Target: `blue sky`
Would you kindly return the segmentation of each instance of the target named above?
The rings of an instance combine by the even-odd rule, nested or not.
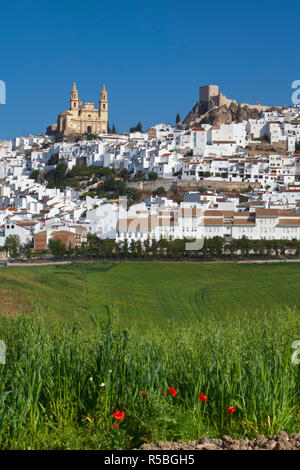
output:
[[[237,1],[165,0],[84,0],[50,0],[0,0],[0,56],[1,60],[0,79],[7,83],[7,105],[0,105],[0,140],[20,135],[43,132],[48,125],[56,122],[57,114],[68,108],[70,90],[75,79],[81,100],[98,102],[99,91],[104,81],[109,94],[109,123],[124,132],[141,120],[144,129],[160,122],[174,123],[178,111],[183,119],[198,99],[198,86],[217,83],[225,95],[243,102],[280,105],[291,104],[291,82],[300,78],[299,54],[300,50],[300,0],[265,0],[246,2]]]

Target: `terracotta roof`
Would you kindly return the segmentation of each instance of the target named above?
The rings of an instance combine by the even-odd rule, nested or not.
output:
[[[296,219],[280,219],[278,223],[279,226],[300,226],[300,218]]]
[[[254,225],[252,226],[256,225],[255,220],[253,219],[246,219],[246,220],[242,218],[234,218],[233,223],[235,225]]]
[[[153,229],[158,225],[158,221],[157,217],[152,215],[148,215],[148,217],[142,218],[132,218],[122,219],[120,218],[117,223],[117,230],[121,230],[129,232],[144,231],[148,231]],[[168,221],[170,220],[169,218]]]
[[[26,221],[28,222],[16,222],[16,225],[23,226],[33,226],[37,224],[37,222],[30,222]]]
[[[278,209],[259,208],[258,208],[256,210],[256,216],[259,217],[278,217]]]
[[[202,209],[198,208],[180,208],[178,213],[180,217],[194,216],[201,216],[202,212]]]
[[[205,226],[206,225],[224,225],[223,216],[222,219],[216,218],[204,218],[203,222]]]

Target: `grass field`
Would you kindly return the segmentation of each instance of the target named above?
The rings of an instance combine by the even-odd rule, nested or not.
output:
[[[153,323],[163,326],[168,319],[193,322],[206,316],[220,318],[228,315],[258,311],[269,313],[279,311],[288,307],[300,311],[300,264],[267,264],[259,265],[184,263],[140,263],[104,264],[82,264],[35,267],[13,267],[0,269],[0,311],[13,313],[19,311],[21,305],[23,310],[30,310],[38,305],[41,311],[56,318],[72,319],[76,311],[83,325],[90,311],[100,316],[105,314],[107,305],[125,321],[146,327]]]
[[[282,430],[292,433],[300,431],[300,367],[291,361],[293,341],[300,339],[300,264],[267,265],[147,263],[84,264],[20,268],[4,268],[0,270],[0,308],[11,315],[0,315],[0,339],[6,343],[6,364],[0,364],[0,449],[130,449],[143,443],[161,440],[188,440],[226,435],[254,438],[258,434],[274,434]],[[112,414],[117,410],[124,412],[124,419],[118,422]],[[12,315],[20,310],[22,304],[28,314]],[[177,390],[174,397],[168,391],[170,386]],[[208,401],[200,401],[199,394],[205,394]],[[235,407],[234,413],[229,415],[226,410]]]

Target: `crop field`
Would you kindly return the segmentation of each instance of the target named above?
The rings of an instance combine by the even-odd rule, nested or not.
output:
[[[0,303],[4,314],[0,316],[0,340],[6,344],[5,364],[0,364],[0,449],[131,449],[148,442],[186,440],[226,436],[254,439],[259,434],[272,435],[284,429],[289,434],[300,431],[300,368],[292,359],[292,343],[300,338],[299,294],[300,268],[298,264],[263,265],[142,263],[84,264],[0,269]]]
[[[103,317],[107,306],[125,322],[129,321],[142,327],[147,327],[153,322],[163,327],[167,320],[195,322],[204,317],[222,318],[226,315],[260,312],[275,312],[287,307],[300,311],[300,264],[271,264],[253,265],[227,264],[136,262],[137,263],[104,264],[100,263],[27,267],[0,268],[0,310],[4,313],[15,313],[21,310],[29,311],[38,307],[44,313],[59,319],[72,319],[76,313],[80,322],[84,323],[90,312]]]

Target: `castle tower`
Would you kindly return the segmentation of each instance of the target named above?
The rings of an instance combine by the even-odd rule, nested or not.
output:
[[[100,93],[99,106],[99,116],[102,123],[103,121],[103,127],[102,125],[103,132],[107,132],[108,130],[108,103],[107,92],[104,84],[103,83],[102,89]]]
[[[70,110],[74,110],[79,108],[80,101],[78,97],[78,91],[77,91],[75,82],[74,81],[73,86],[70,95]]]

